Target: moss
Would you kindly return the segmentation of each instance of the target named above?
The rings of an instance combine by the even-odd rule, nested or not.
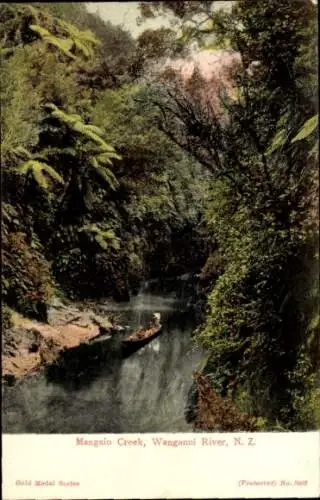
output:
[[[3,332],[4,333],[8,330],[13,326],[12,313],[11,309],[5,304],[3,304],[2,309],[2,322],[1,320]]]
[[[316,388],[311,391],[310,400],[310,405],[312,413],[314,417],[314,421],[316,429],[320,429],[320,388]]]
[[[46,320],[46,305],[53,294],[54,288],[50,272],[50,268],[48,263],[40,251],[27,243],[25,234],[20,232],[7,235],[3,243],[2,278],[2,283],[4,300],[9,306],[26,315],[35,317],[42,320]]]

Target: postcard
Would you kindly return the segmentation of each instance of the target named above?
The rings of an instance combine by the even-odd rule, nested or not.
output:
[[[320,495],[319,183],[318,150],[317,2],[309,0],[290,2],[237,0],[231,1],[196,1],[4,3],[0,4],[2,220],[2,349],[3,495],[6,500],[141,498],[308,498]]]

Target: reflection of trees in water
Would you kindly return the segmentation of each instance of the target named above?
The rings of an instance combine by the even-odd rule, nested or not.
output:
[[[57,361],[51,365],[46,367],[45,371],[45,375],[48,382],[58,384],[68,390],[79,390],[92,384],[102,373],[107,374],[115,374],[119,369],[121,361],[119,345],[117,348],[111,341],[107,341],[107,346],[103,342],[90,345],[81,345],[67,351],[63,352]]]
[[[193,352],[191,355],[190,337],[193,327],[192,322],[184,316],[179,321],[176,317],[168,320],[160,337],[154,341],[159,343],[155,350],[152,342],[122,364],[118,387],[118,393],[121,403],[121,420],[122,430],[130,432],[161,432],[187,431],[191,430],[184,418],[184,412],[188,389],[192,382],[192,369],[195,368],[201,354]],[[179,322],[182,326],[178,327]]]
[[[192,382],[192,371],[201,357],[201,353],[189,354],[192,350],[190,336],[194,326],[194,319],[184,312],[168,309],[161,313],[164,329],[158,337],[126,359],[121,358],[120,341],[122,334],[104,342],[81,346],[62,353],[56,363],[45,368],[40,375],[21,382],[21,387],[6,388],[12,391],[8,394],[4,418],[5,432],[70,433],[139,432],[179,432],[191,430],[184,418],[187,392]],[[158,311],[158,306],[171,307],[171,298],[167,300],[146,300],[152,312]],[[149,309],[142,314],[149,322],[150,316]],[[132,309],[127,313],[133,320],[136,311]]]

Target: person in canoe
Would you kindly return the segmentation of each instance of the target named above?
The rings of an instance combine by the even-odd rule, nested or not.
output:
[[[154,331],[159,329],[161,326],[160,321],[161,317],[160,313],[153,313],[151,322],[149,323],[148,327],[142,327],[137,330],[133,336],[137,338],[138,339],[142,339],[153,335]]]
[[[141,327],[124,340],[123,342],[140,341],[144,339],[152,337],[155,333],[161,329],[161,326],[160,321],[161,317],[160,313],[153,313],[152,319],[148,326],[146,327]]]
[[[159,313],[153,313],[152,320],[150,323],[150,328],[155,327],[159,327],[160,325],[161,314]]]

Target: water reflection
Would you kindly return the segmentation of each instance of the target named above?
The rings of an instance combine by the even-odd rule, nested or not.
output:
[[[185,420],[184,413],[188,391],[192,382],[192,374],[202,357],[202,353],[194,348],[191,341],[191,334],[195,326],[191,315],[184,311],[181,297],[154,295],[144,290],[128,304],[103,303],[98,306],[107,312],[116,311],[131,328],[148,323],[154,311],[161,312],[163,328],[161,335],[126,359],[122,359],[119,347],[122,333],[118,338],[88,346],[81,346],[64,354],[57,363],[46,369],[41,375],[27,379],[14,387],[5,387],[4,392],[3,415],[3,432],[67,433],[120,432],[185,432],[193,430]]]

